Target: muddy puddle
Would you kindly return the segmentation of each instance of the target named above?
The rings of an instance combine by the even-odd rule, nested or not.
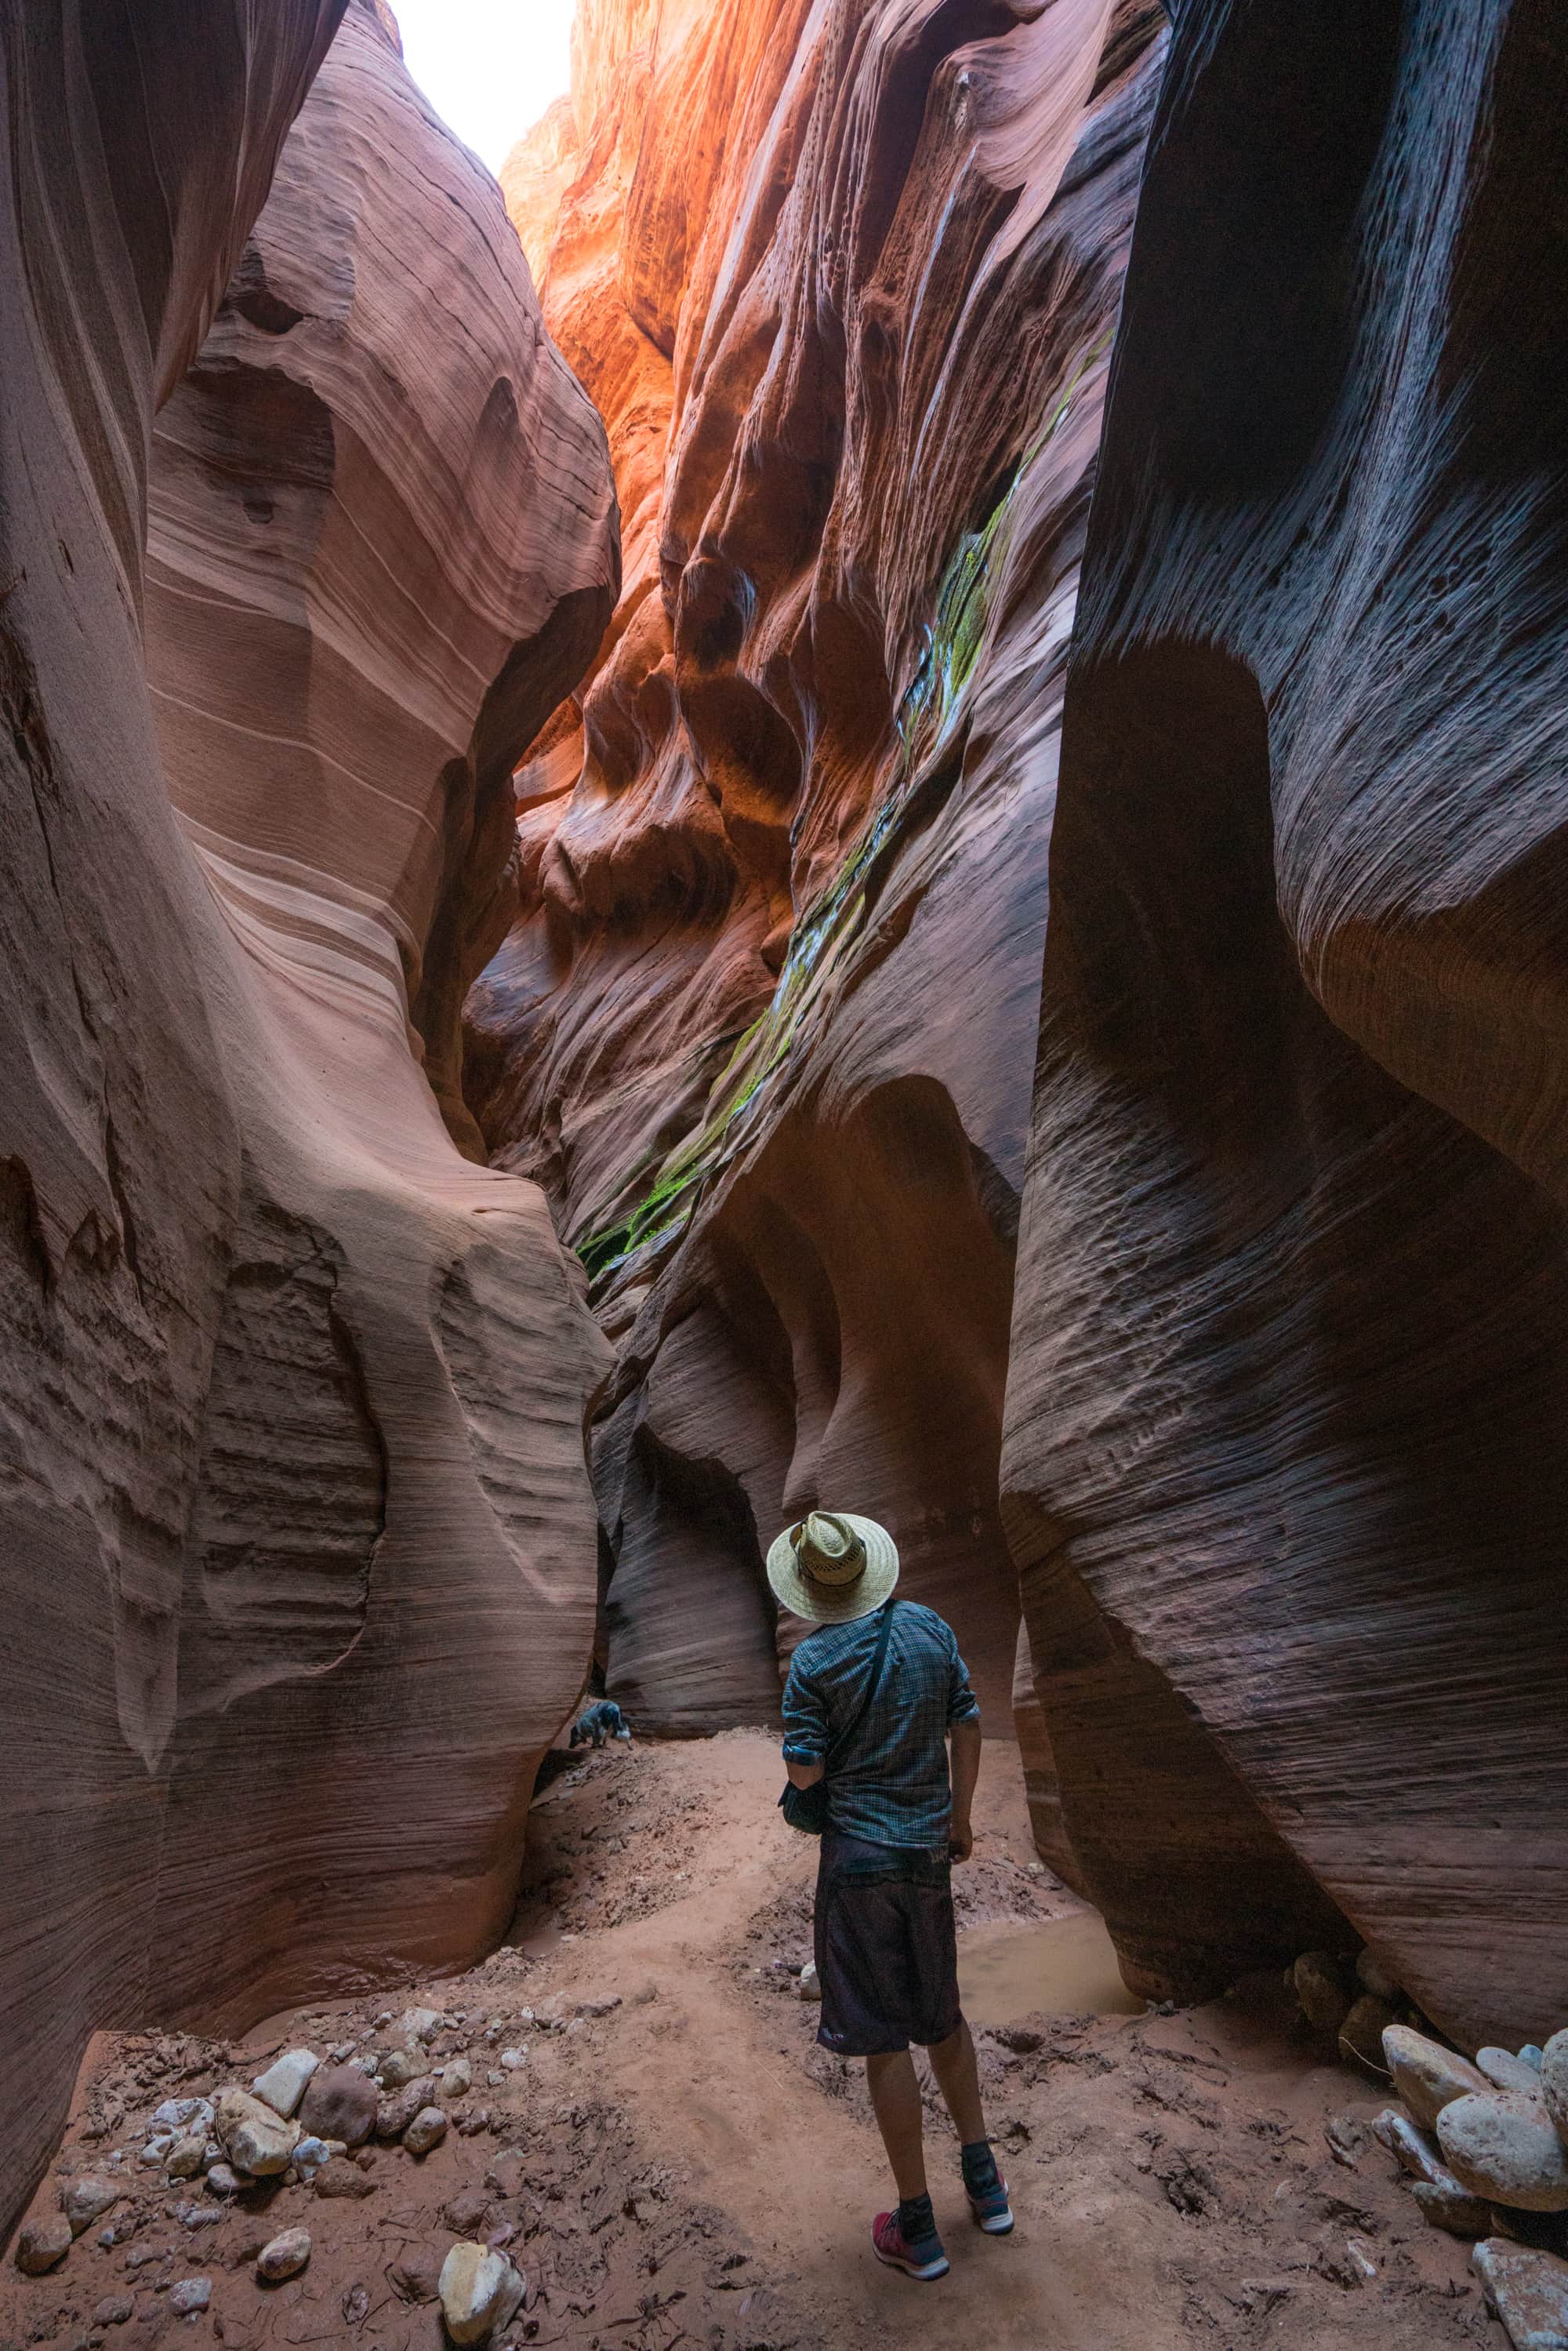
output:
[[[1049,1920],[977,1928],[959,1938],[958,1970],[964,2010],[971,2023],[1000,2026],[1032,2013],[1140,2017],[1145,2007],[1123,1983],[1110,1936],[1101,1917],[1092,1911]]]

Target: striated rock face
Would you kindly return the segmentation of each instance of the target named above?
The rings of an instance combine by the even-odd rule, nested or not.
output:
[[[1402,1984],[1459,2040],[1541,2038],[1568,2006],[1563,1529],[1568,1510],[1568,1298],[1561,1035],[1568,977],[1557,885],[1563,823],[1567,263],[1561,222],[1545,204],[1568,89],[1563,24],[1532,5],[1369,7],[1351,45],[1327,6],[1206,0],[1183,9],[1139,216],[1067,705],[1039,1075],[1019,1263],[1003,1484],[1068,1831],[1124,1950],[1151,1987],[1209,1984],[1272,1940],[1292,1891],[1281,1849],[1331,1893]]]
[[[252,239],[281,143],[335,27],[330,0],[242,9],[228,0],[120,0],[110,7],[1,11],[0,271],[0,1718],[7,1727],[0,1905],[1,2227],[44,2156],[89,2028],[155,2017],[234,2022],[374,1965],[470,1953],[506,1912],[534,1761],[577,1691],[592,1627],[595,1543],[580,1416],[602,1355],[535,1188],[458,1155],[419,1057],[460,1132],[454,1008],[496,935],[508,769],[604,626],[616,578],[611,487],[598,426],[551,353],[497,197],[413,94],[376,13],[355,4]],[[152,496],[157,558],[144,580],[143,520]],[[150,482],[155,404],[172,392]]]
[[[760,1550],[786,1516],[834,1501],[884,1517],[901,1542],[907,1590],[951,1614],[995,1717],[1009,1711],[1019,1604],[995,1494],[1063,664],[1123,261],[1161,45],[1159,11],[1105,0],[810,7],[803,0],[584,0],[571,94],[513,155],[505,178],[514,220],[542,276],[547,320],[607,418],[624,518],[626,586],[590,691],[550,726],[517,778],[524,916],[469,1000],[469,1094],[497,1164],[538,1175],[588,1265],[621,1361],[597,1410],[594,1474],[609,1543],[610,1687],[646,1725],[685,1729],[776,1714],[779,1641]]]

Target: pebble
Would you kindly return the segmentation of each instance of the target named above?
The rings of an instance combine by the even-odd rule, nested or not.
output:
[[[809,1961],[802,1969],[797,1980],[800,1999],[806,2001],[816,2001],[821,1998],[821,1986],[817,1970],[813,1961]]]
[[[461,2241],[451,2247],[441,2268],[438,2289],[446,2330],[455,2345],[466,2346],[488,2342],[493,2333],[507,2325],[524,2297],[524,2281],[504,2255],[476,2242]]]
[[[1302,1954],[1295,1961],[1291,1974],[1294,1991],[1308,2022],[1318,2032],[1331,2036],[1338,2033],[1351,2010],[1352,2001],[1344,1986],[1342,1966],[1331,1953],[1313,1951]]]
[[[308,2085],[299,2112],[302,2129],[325,2140],[341,2141],[345,2147],[359,2147],[370,2137],[375,2124],[379,2101],[375,2085],[358,2065],[331,2065],[319,2069]]]
[[[403,2012],[399,2027],[408,2042],[430,2043],[441,2029],[444,2021],[440,2012],[427,2008],[413,2007]]]
[[[523,2066],[527,2061],[527,2050],[519,2047],[513,2047],[503,2050],[500,2054],[500,2064],[502,2068],[511,2072]]]
[[[110,2295],[103,2298],[96,2306],[92,2314],[92,2323],[95,2327],[104,2327],[123,2325],[129,2322],[132,2314],[133,2305],[131,2299],[124,2295]]]
[[[199,2176],[206,2167],[206,2141],[204,2130],[177,2138],[165,2158],[164,2168],[172,2179],[190,2179]]]
[[[141,2149],[140,2159],[145,2166],[161,2166],[174,2143],[173,2134],[165,2132],[149,2138]]]
[[[206,2186],[213,2193],[226,2197],[238,2193],[245,2183],[227,2163],[220,2161],[209,2167],[206,2176]]]
[[[1539,2087],[1554,2126],[1564,2137],[1568,2139],[1568,2029],[1551,2036],[1542,2052]]]
[[[280,2116],[277,2110],[244,2091],[229,2088],[221,2093],[216,2103],[215,2124],[227,2160],[235,2169],[255,2177],[271,2176],[287,2170],[298,2133],[298,2125]]]
[[[417,2157],[424,2156],[442,2143],[447,2134],[448,2117],[439,2106],[426,2105],[417,2113],[403,2133],[402,2145],[412,2154]]]
[[[375,2137],[383,2143],[400,2139],[419,2111],[433,2101],[435,2091],[434,2078],[427,2075],[406,2085],[379,2105],[375,2126]]]
[[[389,2091],[401,2089],[420,2076],[427,2063],[423,2051],[416,2053],[406,2050],[399,2050],[389,2053],[382,2059],[378,2067],[378,2077],[383,2089]]]
[[[1434,2184],[1452,2180],[1430,2140],[1403,2115],[1392,2108],[1384,2110],[1372,2121],[1371,2129],[1377,2141],[1395,2156],[1406,2172],[1421,2180]]]
[[[1437,2118],[1438,2141],[1450,2170],[1463,2187],[1502,2204],[1534,2211],[1568,2210],[1568,2153],[1538,2101],[1506,2091],[1491,2091],[1487,2095],[1466,2095],[1445,2105]]]
[[[1384,2056],[1396,2088],[1418,2125],[1431,2129],[1446,2105],[1465,2096],[1490,2095],[1491,2085],[1467,2059],[1411,2028],[1394,2024],[1383,2035]]]
[[[253,2095],[284,2118],[292,2117],[299,2105],[308,2084],[318,2068],[320,2060],[308,2049],[287,2051],[253,2082]]]
[[[473,2085],[473,2069],[466,2057],[459,2057],[446,2064],[437,2077],[438,2087],[444,2097],[454,2101],[467,2095]]]
[[[169,2307],[179,2315],[192,2315],[204,2311],[210,2306],[212,2293],[212,2280],[205,2275],[181,2279],[169,2291]]]
[[[1514,2245],[1494,2237],[1476,2245],[1471,2262],[1481,2283],[1486,2300],[1508,2335],[1515,2351],[1568,2351],[1568,2263],[1551,2254]]]
[[[79,2235],[111,2209],[120,2199],[121,2192],[116,2186],[100,2179],[88,2176],[64,2181],[60,2190],[60,2204],[73,2236]]]
[[[16,2268],[27,2275],[42,2275],[55,2268],[67,2255],[74,2238],[71,2224],[63,2212],[47,2215],[26,2224],[18,2234],[14,2257]]]
[[[256,2268],[258,2277],[266,2282],[276,2283],[296,2275],[305,2268],[311,2256],[312,2241],[308,2232],[302,2228],[297,2227],[284,2231],[270,2241],[256,2256]]]

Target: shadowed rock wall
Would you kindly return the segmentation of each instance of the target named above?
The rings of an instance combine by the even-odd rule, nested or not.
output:
[[[1562,14],[1542,5],[1381,0],[1346,19],[1313,0],[1190,0],[1180,15],[1138,218],[1068,694],[1039,1071],[1019,1268],[1003,1485],[1067,1830],[1139,1980],[1192,1991],[1273,1949],[1301,1889],[1260,1845],[1264,1820],[1428,2011],[1464,2041],[1539,2039],[1568,2006],[1568,1857],[1558,1827],[1568,1783],[1563,1531],[1568,1513],[1563,1043],[1568,982],[1560,874],[1564,820],[1568,238],[1552,204],[1568,89]]]
[[[1062,676],[1107,360],[1164,21],[1153,6],[1064,0],[1048,10],[987,0],[588,2],[579,12],[573,88],[507,164],[508,204],[542,279],[546,319],[607,417],[625,518],[626,586],[590,690],[549,728],[517,777],[524,915],[468,1003],[470,1094],[496,1164],[537,1174],[592,1271],[601,1320],[622,1352],[596,1418],[595,1481],[615,1564],[609,1590],[610,1686],[644,1723],[675,1729],[777,1716],[779,1647],[760,1553],[783,1520],[820,1501],[882,1515],[900,1540],[907,1590],[952,1615],[995,1719],[1010,1708],[1019,1600],[996,1507],[999,1431]]]
[[[89,2029],[157,2016],[230,2022],[370,1969],[472,1953],[506,1911],[534,1760],[577,1690],[591,1638],[596,1565],[580,1413],[602,1358],[535,1189],[459,1157],[417,1063],[423,1050],[454,1112],[453,1007],[494,936],[507,769],[603,627],[616,578],[610,483],[598,425],[551,354],[494,191],[416,102],[375,14],[356,7],[251,246],[282,140],[341,13],[324,0],[163,0],[64,10],[16,3],[0,10],[0,1713],[8,1739],[0,1821],[0,2224],[44,2158]],[[149,588],[142,559],[154,407],[173,392],[153,470],[159,555]],[[429,296],[437,214],[444,287],[472,306],[449,337]],[[400,446],[419,479],[392,492],[382,476]],[[427,618],[399,603],[399,567],[431,601]],[[232,293],[192,378],[181,383],[230,277]],[[143,667],[143,608],[162,738]],[[164,745],[190,839],[170,806]]]

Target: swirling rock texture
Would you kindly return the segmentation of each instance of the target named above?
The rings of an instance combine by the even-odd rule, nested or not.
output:
[[[1068,693],[1039,1071],[1019,1268],[1003,1483],[1068,1831],[1138,1979],[1188,1991],[1278,1943],[1312,1876],[1432,2015],[1464,2042],[1540,2039],[1568,2005],[1568,1746],[1562,1531],[1568,1510],[1562,864],[1568,621],[1568,243],[1551,203],[1568,98],[1568,45],[1560,14],[1536,5],[1374,4],[1346,21],[1318,0],[1193,0],[1181,10],[1140,209]]]
[[[507,771],[603,629],[616,580],[611,481],[597,423],[551,350],[494,188],[426,112],[403,75],[382,11],[355,1],[257,227],[281,145],[342,12],[329,0],[118,0],[89,9],[1,7],[0,671],[5,876],[0,887],[1,1707],[8,1750],[0,1819],[0,2222],[42,2161],[89,2028],[156,2017],[238,2022],[313,1985],[478,1947],[508,1905],[533,1761],[577,1690],[592,1632],[595,1541],[580,1417],[603,1356],[537,1190],[459,1155],[419,1058],[460,1133],[454,1008],[493,940],[509,843]],[[143,577],[149,495],[159,551]],[[172,392],[151,473],[154,409]]]
[[[1019,1598],[996,1508],[999,1433],[1063,667],[1124,250],[1163,37],[1156,8],[1097,0],[583,0],[570,99],[529,135],[504,174],[514,222],[542,275],[546,319],[608,420],[623,515],[627,583],[590,691],[553,723],[517,777],[524,915],[468,1003],[468,1093],[496,1163],[538,1175],[587,1263],[620,1361],[596,1413],[594,1469],[607,1544],[610,1687],[644,1724],[675,1729],[777,1717],[779,1642],[760,1561],[776,1527],[815,1502],[868,1510],[894,1527],[910,1591],[952,1615],[994,1713],[1010,1707]]]

